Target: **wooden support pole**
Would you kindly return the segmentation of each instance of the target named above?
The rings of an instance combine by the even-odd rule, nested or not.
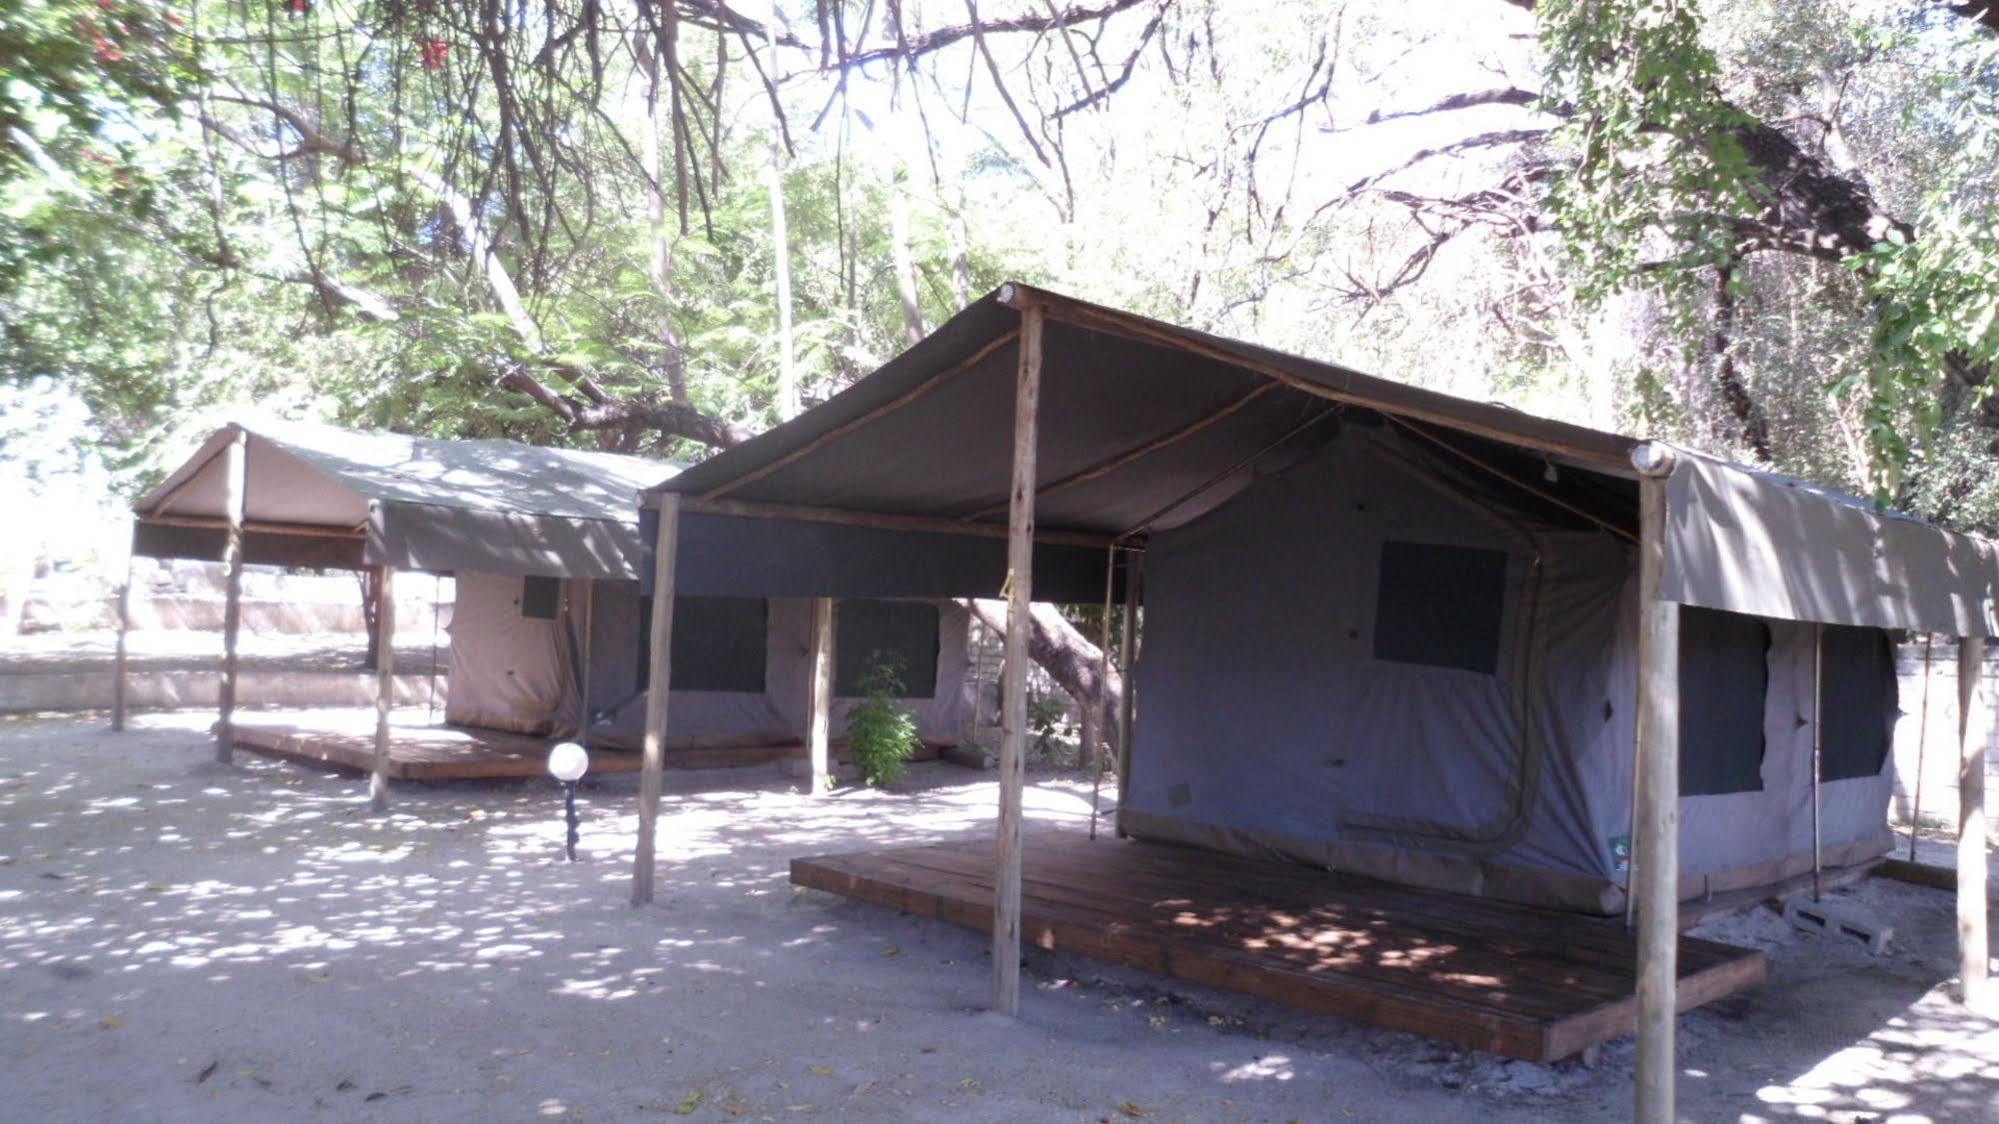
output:
[[[222,674],[219,696],[216,759],[225,764],[232,762],[234,742],[233,720],[237,702],[239,672],[238,653],[243,565],[243,540],[247,478],[247,432],[238,428],[224,452],[224,505],[226,524],[223,562],[226,568]]]
[[[1666,516],[1666,484],[1673,460],[1671,449],[1647,444],[1633,452],[1633,464],[1640,470],[1639,635],[1636,734],[1637,801],[1634,810],[1634,883],[1637,901],[1637,984],[1638,1018],[1634,1119],[1643,1124],[1670,1124],[1675,1119],[1678,910],[1679,701],[1678,694],[1679,605],[1660,599]]]
[[[638,814],[638,829],[632,895],[633,906],[648,904],[654,899],[656,822],[662,786],[664,748],[671,688],[671,646],[673,626],[681,497],[675,493],[661,495],[654,555],[652,614],[650,625],[650,678],[647,693]]]
[[[118,591],[118,629],[114,665],[113,701],[111,728],[113,732],[126,729],[128,705],[128,635],[130,624],[130,600],[133,565],[128,555],[125,578]]]
[[[1959,776],[1960,804],[1957,847],[1957,919],[1960,954],[1959,998],[1968,1005],[1979,1000],[1985,990],[1989,971],[1987,916],[1987,834],[1984,800],[1987,726],[1981,682],[1986,643],[1983,636],[1965,636],[1960,639],[1958,668],[1960,765]]]
[[[832,788],[832,761],[830,743],[830,714],[834,683],[834,661],[836,618],[834,601],[830,598],[815,598],[813,604],[811,665],[809,683],[808,747],[810,768],[810,792],[816,796]]]
[[[582,579],[583,591],[583,606],[581,616],[580,674],[579,699],[580,714],[577,743],[587,749],[592,725],[591,716],[592,643],[594,627],[594,579]]]
[[[1027,704],[1038,415],[1044,319],[1042,308],[1030,304],[1022,313],[1014,422],[1013,464],[1009,513],[1008,562],[1005,592],[1007,607],[1002,689],[1003,727],[998,769],[1000,798],[997,822],[993,950],[994,1008],[1006,1014],[1018,1015],[1022,884],[1022,803],[1027,715]]]
[[[1925,631],[1922,660],[1922,686],[1918,728],[1918,748],[1914,782],[1911,799],[1908,862],[1914,864],[1917,860],[1917,848],[1920,826],[1922,784],[1925,765],[1928,716],[1930,709],[1931,663],[1934,634]]]
[[[1132,756],[1135,733],[1137,678],[1137,652],[1138,609],[1143,593],[1143,552],[1128,552],[1125,596],[1119,659],[1123,680],[1119,721],[1117,766],[1118,804],[1117,834],[1121,839],[1125,836],[1121,822],[1122,812],[1128,805],[1129,780],[1132,772]]]
[[[379,568],[376,644],[377,651],[376,724],[370,783],[371,809],[376,812],[385,812],[389,806],[388,782],[391,742],[391,717],[395,702],[395,631],[396,625],[395,568],[385,565]]]
[[[1102,781],[1106,766],[1106,744],[1101,727],[1102,708],[1085,705],[1084,742],[1082,757],[1089,761],[1092,773],[1091,814],[1088,837],[1093,840],[1097,837]],[[1099,634],[1098,697],[1101,702],[1108,686],[1110,663],[1111,626],[1116,566],[1116,550],[1114,546],[1107,549],[1106,561],[1105,592]]]

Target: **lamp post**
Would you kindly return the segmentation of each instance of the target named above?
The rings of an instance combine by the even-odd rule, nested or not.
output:
[[[553,747],[548,758],[548,771],[563,787],[567,828],[566,849],[568,861],[576,861],[576,845],[579,839],[578,820],[575,804],[576,784],[586,772],[589,764],[587,754],[582,746],[573,742],[564,742]]]

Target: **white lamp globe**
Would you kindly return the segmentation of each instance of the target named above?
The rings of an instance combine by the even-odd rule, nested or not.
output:
[[[558,781],[575,782],[586,773],[589,764],[587,754],[582,746],[573,742],[566,742],[555,745],[550,753],[547,765],[549,773]]]

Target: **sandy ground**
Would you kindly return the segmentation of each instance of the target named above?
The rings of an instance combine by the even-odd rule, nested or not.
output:
[[[547,783],[398,787],[395,814],[371,818],[357,780],[245,755],[233,768],[210,764],[205,715],[147,716],[122,737],[85,720],[0,722],[0,1083],[9,1119],[632,1119],[682,1115],[691,1119],[1584,1121],[1628,1116],[1631,1044],[1613,1043],[1592,1061],[1546,1068],[1500,1060],[1060,956],[1034,956],[1021,1020],[986,1014],[987,941],[979,935],[788,887],[785,860],[795,855],[922,841],[987,830],[995,795],[990,777],[935,763],[919,766],[902,793],[846,792],[812,801],[775,770],[669,775],[659,902],[638,911],[627,906],[633,779],[619,776],[585,792],[584,862],[559,862],[559,803]],[[1951,898],[1940,892],[1876,880],[1840,896],[1895,921],[1897,949],[1873,960],[1855,943],[1797,932],[1766,911],[1711,921],[1704,934],[1767,949],[1775,962],[1770,984],[1682,1019],[1682,1112],[1687,1120],[1970,1120],[1999,1118],[1999,1027],[1949,1002],[1940,986],[1953,964]],[[1035,826],[1077,828],[1087,812],[1087,788],[1070,777],[1035,776],[1027,800]]]

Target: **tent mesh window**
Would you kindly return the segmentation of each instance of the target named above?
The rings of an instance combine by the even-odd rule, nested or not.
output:
[[[852,698],[862,696],[861,682],[878,654],[899,660],[906,698],[926,698],[934,695],[939,657],[940,609],[933,603],[912,601],[852,600],[839,603],[835,647],[835,696]]]
[[[1763,787],[1761,770],[1766,750],[1765,719],[1769,677],[1767,658],[1772,636],[1766,622],[1756,617],[1684,605],[1680,610],[1679,670],[1680,790],[1682,797],[1760,791]]]
[[[536,575],[524,576],[520,601],[520,611],[523,618],[539,620],[557,620],[559,613],[561,584],[558,578]]]
[[[1372,653],[1375,659],[1494,674],[1498,669],[1508,559],[1504,551],[1389,540],[1382,545]]]
[[[671,646],[672,690],[760,694],[766,692],[766,659],[768,632],[768,604],[762,598],[682,596],[675,601]],[[650,644],[643,637],[638,647],[637,688],[642,690],[650,686]],[[653,598],[644,595],[640,600],[641,629],[648,632]]]
[[[1886,631],[1866,627],[1825,625],[1822,634],[1819,712],[1821,719],[1821,780],[1829,781],[1877,776],[1885,763],[1898,701],[1898,687],[1892,646]]]

